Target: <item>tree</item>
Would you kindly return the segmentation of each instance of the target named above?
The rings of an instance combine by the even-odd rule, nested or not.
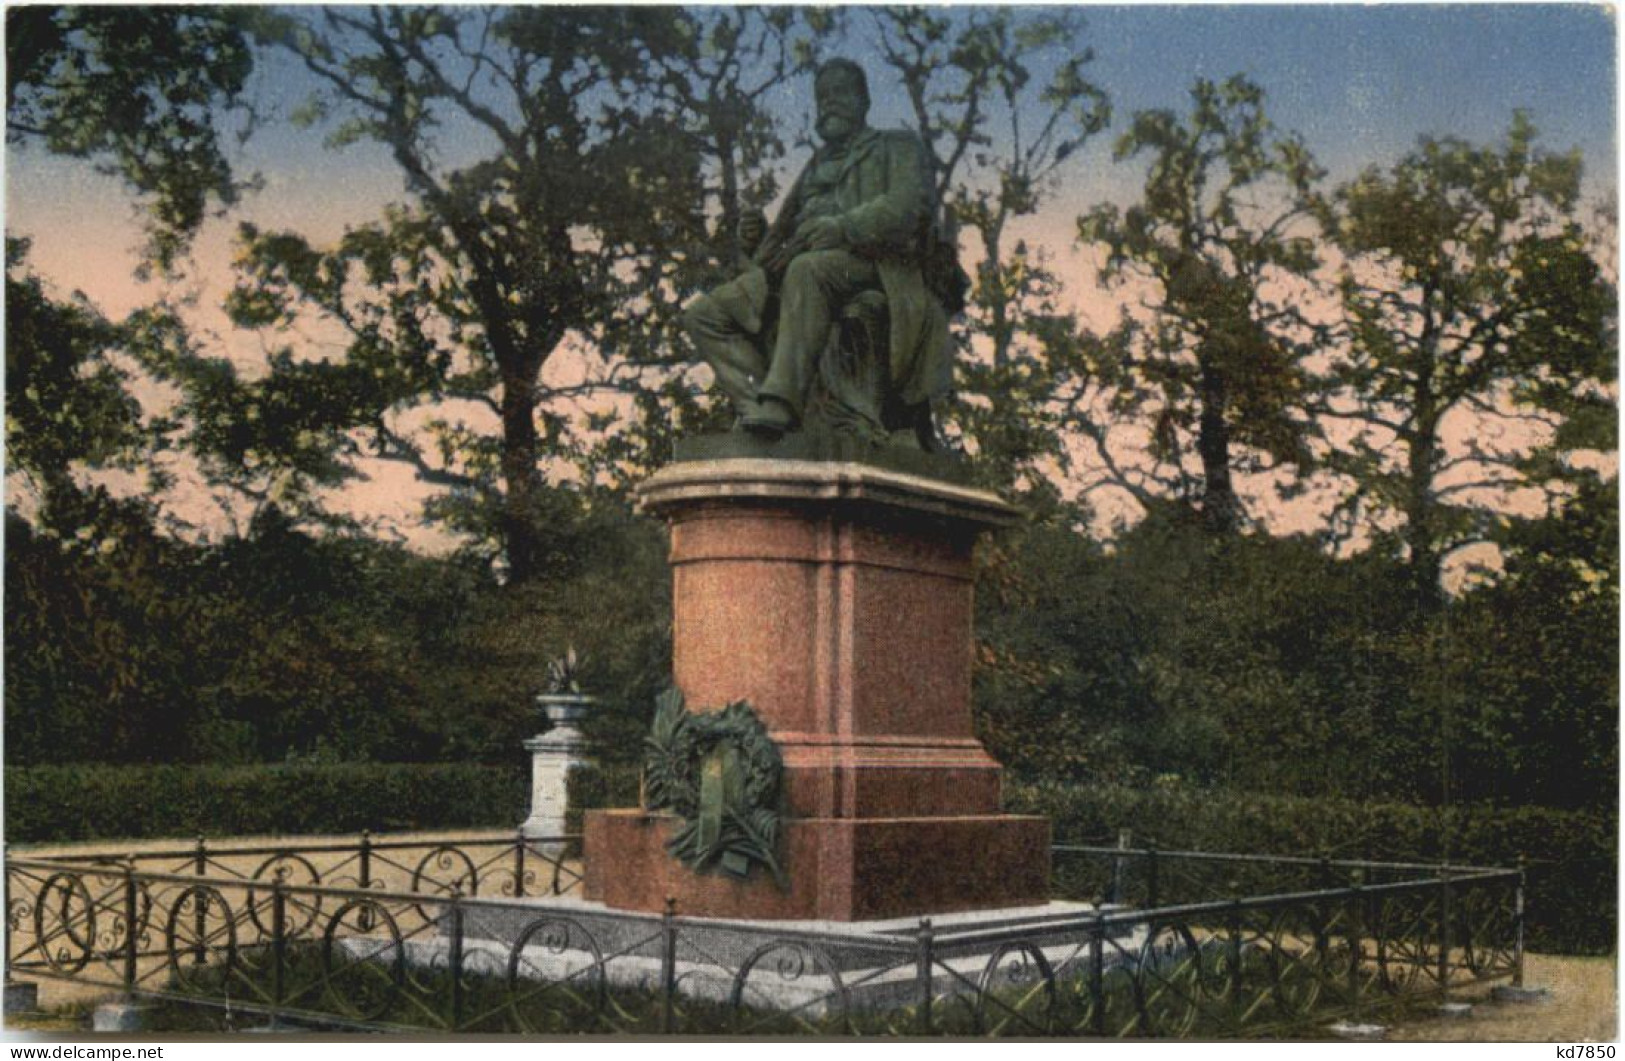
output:
[[[140,407],[126,389],[131,373],[114,356],[125,334],[83,301],[57,302],[47,295],[40,279],[26,270],[27,241],[6,239],[6,448],[9,467],[32,485],[38,522],[52,534],[72,537],[95,522],[98,513],[113,503],[105,490],[85,482],[83,471],[137,468],[159,443],[159,437],[143,423]]]
[[[254,64],[241,10],[215,6],[175,7],[26,5],[7,9],[7,144],[36,143],[55,153],[93,160],[121,178],[147,202],[150,257],[168,270],[207,216],[210,203],[234,204],[242,186],[222,146],[223,135],[245,115],[241,97]]]
[[[658,89],[682,118],[682,131],[701,161],[701,214],[716,221],[705,244],[684,250],[692,266],[685,274],[688,290],[708,290],[733,277],[746,251],[738,236],[739,219],[746,211],[765,210],[778,193],[785,148],[777,119],[767,104],[792,78],[809,72],[815,58],[815,41],[834,33],[841,22],[836,12],[821,9],[718,7],[689,12],[697,45],[667,72]],[[621,491],[665,459],[679,435],[724,429],[731,420],[726,404],[710,400],[690,370],[696,358],[684,356],[654,385],[632,387],[626,395],[632,405],[627,415],[603,414],[592,425],[596,432],[576,457],[588,482],[604,482]],[[673,350],[687,350],[688,334],[662,321],[661,339]]]
[[[1462,700],[1476,704],[1506,761],[1497,764],[1523,798],[1542,805],[1605,808],[1616,806],[1619,744],[1619,493],[1617,477],[1582,479],[1557,511],[1543,519],[1518,522],[1501,543],[1506,555],[1506,577],[1465,597],[1457,630],[1478,631],[1479,638],[1462,638]],[[1480,779],[1485,773],[1470,768],[1461,772]]]
[[[1193,85],[1188,115],[1158,109],[1138,114],[1115,148],[1118,160],[1150,155],[1141,201],[1126,210],[1104,203],[1079,220],[1079,237],[1106,250],[1101,282],[1117,291],[1146,291],[1150,319],[1125,318],[1117,334],[1099,346],[1100,370],[1116,391],[1108,407],[1074,422],[1093,442],[1112,483],[1144,503],[1169,495],[1199,510],[1205,525],[1219,534],[1235,531],[1247,517],[1232,474],[1307,466],[1313,425],[1305,410],[1310,382],[1305,366],[1318,334],[1294,295],[1318,264],[1311,231],[1306,230],[1311,192],[1322,174],[1299,137],[1277,131],[1265,115],[1263,90],[1239,75],[1219,84],[1200,78]],[[1111,435],[1114,422],[1150,417],[1150,468],[1118,456]]]
[[[698,287],[712,265],[705,206],[720,199],[724,215],[771,189],[753,173],[774,144],[754,104],[795,66],[790,47],[764,57],[795,20],[724,12],[691,16],[674,8],[346,9],[264,16],[255,31],[293,54],[323,87],[301,116],[332,127],[331,145],[371,141],[387,149],[411,197],[377,222],[351,229],[332,247],[316,248],[297,233],[243,229],[242,276],[229,305],[238,324],[275,330],[315,313],[342,337],[343,356],[323,363],[279,350],[267,379],[247,385],[226,379],[212,407],[195,402],[192,414],[216,413],[229,441],[249,406],[286,407],[292,444],[265,451],[276,468],[316,487],[351,474],[367,456],[407,463],[422,480],[448,489],[432,510],[456,528],[501,546],[510,580],[526,582],[543,571],[547,529],[559,513],[555,476],[591,447],[572,432],[606,433],[621,416],[609,399],[661,389],[689,420],[705,411],[668,378],[674,360],[664,337],[684,296]]]
[[[1352,433],[1332,462],[1353,481],[1343,512],[1347,520],[1395,518],[1419,603],[1437,608],[1443,564],[1457,549],[1495,539],[1521,491],[1544,493],[1546,511],[1578,471],[1567,459],[1577,451],[1615,448],[1614,407],[1605,389],[1613,374],[1613,293],[1590,251],[1578,215],[1581,159],[1537,148],[1534,125],[1520,112],[1500,145],[1482,147],[1451,138],[1423,138],[1417,149],[1386,170],[1371,168],[1340,189],[1325,209],[1327,224],[1346,260],[1341,277],[1345,349],[1334,374],[1337,393],[1320,415],[1350,424]]]
[[[1061,411],[1073,405],[1089,381],[1079,378],[1081,341],[1076,318],[1061,307],[1060,285],[1040,256],[1010,232],[1017,222],[1036,213],[1082,147],[1108,124],[1110,109],[1105,93],[1084,76],[1093,51],[1076,45],[1084,28],[1079,16],[998,9],[940,12],[919,8],[880,8],[869,12],[887,65],[901,78],[917,126],[935,160],[937,201],[943,202],[949,232],[970,231],[979,239],[981,256],[968,294],[959,399],[951,413],[958,433],[975,447],[984,474],[1000,487],[1020,485],[1028,494],[1054,497],[1045,462],[1065,463],[1068,451],[1054,426]],[[1047,78],[1038,73],[1053,59]]]

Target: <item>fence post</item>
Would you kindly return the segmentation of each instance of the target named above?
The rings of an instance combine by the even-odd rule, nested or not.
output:
[[[125,945],[123,979],[126,992],[133,993],[137,978],[137,968],[139,949],[137,926],[138,899],[134,873],[132,856],[124,871],[124,912],[126,936]]]
[[[1364,909],[1363,869],[1356,868],[1352,872],[1350,903],[1350,956],[1349,987],[1354,1020],[1358,1024],[1362,1015],[1361,986],[1361,964],[1363,955]]]
[[[1109,891],[1108,902],[1116,904],[1121,902],[1123,891],[1122,885],[1123,875],[1123,855],[1117,854],[1112,857],[1112,871]],[[1127,851],[1132,841],[1132,831],[1127,829],[1120,829],[1118,836],[1118,850],[1122,852]]]
[[[454,890],[449,902],[450,932],[448,965],[451,978],[451,1031],[455,1033],[461,1028],[464,1005],[463,967],[464,963],[464,914],[460,890]]]
[[[4,910],[3,945],[3,958],[5,967],[4,978],[7,984],[13,983],[12,972],[13,965],[12,938],[12,915],[10,899],[11,867],[9,853],[9,843],[0,844],[0,904]]]
[[[196,941],[193,950],[194,964],[201,966],[207,962],[205,939],[207,929],[206,916],[207,912],[204,897],[205,893],[200,892],[195,903],[194,925]],[[207,876],[207,854],[206,841],[204,835],[199,835],[195,846],[194,863],[194,874],[200,878]]]
[[[1514,923],[1513,987],[1520,988],[1524,987],[1525,943],[1525,917],[1526,873],[1527,869],[1525,856],[1520,853],[1517,860],[1517,882],[1515,894]]]
[[[360,888],[366,890],[371,889],[372,851],[372,842],[370,830],[363,830],[360,840],[358,877]]]
[[[1091,980],[1090,989],[1094,1000],[1093,1029],[1095,1035],[1103,1038],[1106,1034],[1106,1001],[1104,991],[1104,941],[1106,929],[1104,912],[1097,908],[1094,929],[1090,946]]]
[[[1159,905],[1159,866],[1157,849],[1153,846],[1147,848],[1148,870],[1148,909],[1156,909]]]
[[[1242,1000],[1243,988],[1242,961],[1243,952],[1242,937],[1242,890],[1239,880],[1232,878],[1227,883],[1227,889],[1232,897],[1228,928],[1229,933],[1228,948],[1230,959],[1230,978],[1233,989],[1230,993],[1235,1021],[1235,1026],[1239,1029],[1246,1010]],[[1198,978],[1200,975],[1200,958],[1198,957]]]
[[[1440,897],[1439,950],[1437,962],[1437,977],[1441,993],[1447,997],[1450,967],[1451,926],[1452,916],[1452,891],[1448,868],[1441,867],[1442,875]]]
[[[677,932],[675,924],[676,899],[667,895],[662,921],[662,952],[661,985],[663,999],[662,1030],[664,1034],[672,1034],[675,1029],[675,1000]]]
[[[934,934],[931,918],[922,918],[919,923],[917,941],[916,976],[919,995],[919,1035],[931,1035],[934,1021],[932,1012],[933,1000]]]
[[[273,1023],[276,1014],[285,1001],[286,929],[286,905],[283,882],[277,878],[272,884],[272,940],[273,962],[272,1009]]]
[[[516,898],[523,898],[525,894],[525,886],[526,838],[521,828],[516,833],[514,864],[515,889],[514,893]]]

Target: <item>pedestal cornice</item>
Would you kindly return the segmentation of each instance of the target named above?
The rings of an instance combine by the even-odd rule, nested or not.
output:
[[[676,509],[721,501],[755,501],[791,504],[839,504],[907,510],[983,529],[1010,526],[1019,521],[1019,511],[992,492],[929,477],[856,462],[743,457],[679,462],[664,467],[635,489],[639,511],[664,516]]]

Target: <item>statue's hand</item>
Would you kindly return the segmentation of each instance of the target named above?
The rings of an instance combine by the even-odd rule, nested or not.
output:
[[[837,249],[844,245],[845,240],[839,220],[831,217],[819,217],[807,220],[800,225],[796,233],[796,241],[804,250],[820,250]]]

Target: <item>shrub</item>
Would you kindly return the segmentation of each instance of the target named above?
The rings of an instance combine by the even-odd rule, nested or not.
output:
[[[518,767],[493,767],[470,764],[375,764],[335,763],[238,766],[44,766],[7,769],[4,780],[6,838],[11,843],[162,837],[309,833],[516,825],[524,816],[528,796],[524,771]]]
[[[1506,808],[1466,804],[1443,815],[1436,809],[1403,804],[1264,795],[1232,790],[1189,787],[1009,783],[1005,790],[1009,810],[1050,816],[1057,842],[1108,844],[1124,829],[1132,831],[1134,846],[1392,861],[1442,861],[1447,827],[1451,863],[1513,867],[1521,856],[1528,861],[1527,942],[1532,949],[1580,953],[1610,953],[1616,944],[1616,822],[1610,815],[1534,807]]]
[[[565,825],[567,834],[579,835],[583,828],[583,815],[586,810],[621,807],[632,807],[639,804],[639,769],[636,765],[590,763],[571,770],[568,776]]]
[[[1058,842],[1106,844],[1128,828],[1136,846],[1403,861],[1441,860],[1445,828],[1450,827],[1452,862],[1512,867],[1522,855],[1528,863],[1528,941],[1531,948],[1561,952],[1608,953],[1615,946],[1617,834],[1612,816],[1535,807],[1509,808],[1468,805],[1447,814],[1411,805],[1264,795],[1220,789],[1011,782],[1005,792],[1009,810],[1049,816]],[[10,843],[178,837],[513,826],[525,816],[528,794],[523,769],[462,764],[335,764],[226,767],[89,765],[12,768],[5,773],[5,832]],[[574,832],[585,808],[634,805],[637,801],[637,770],[612,764],[576,770],[571,776],[567,825]]]

